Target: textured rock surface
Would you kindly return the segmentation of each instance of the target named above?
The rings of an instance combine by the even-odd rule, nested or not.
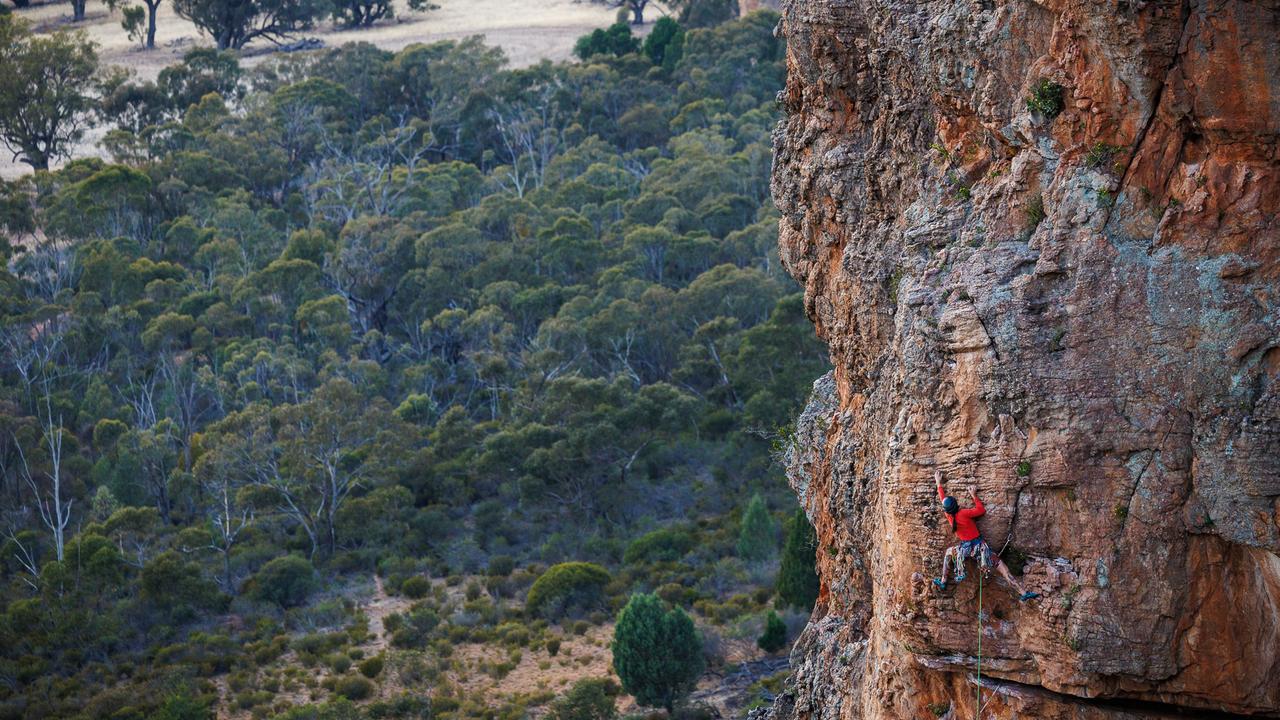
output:
[[[1280,718],[1280,140],[1280,2],[790,0],[779,28],[789,42],[788,117],[776,136],[774,195],[780,208],[782,261],[805,288],[807,311],[830,348],[834,371],[817,383],[790,458],[789,478],[817,529],[822,592],[812,620],[793,653],[794,683],[770,711],[775,718],[972,718],[1042,718],[1209,717],[1212,712]],[[1002,582],[983,587],[981,624],[975,578],[941,595],[926,586],[951,538],[938,511],[930,475],[937,466],[957,491],[972,482],[988,505],[983,533],[1010,561],[1025,558],[1024,581],[1046,597],[1021,606]],[[1041,80],[1062,86],[1062,112],[1053,118],[1028,109],[1027,97]],[[980,632],[983,690],[976,686]]]

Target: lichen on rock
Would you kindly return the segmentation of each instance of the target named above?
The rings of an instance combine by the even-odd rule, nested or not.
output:
[[[769,712],[775,718],[969,718],[1041,718],[1166,717],[1188,709],[1280,718],[1280,202],[1280,2],[791,0],[778,29],[788,40],[787,116],[775,137],[774,198],[780,210],[780,256],[803,287],[807,313],[830,348],[833,372],[819,380],[788,455],[788,477],[817,530],[821,594],[811,622],[793,651],[793,683]],[[994,574],[984,589],[980,623],[976,577],[941,593],[927,586],[952,538],[937,508],[931,476],[937,467],[954,488],[974,484],[989,510],[980,524],[989,543],[1022,566],[1022,581],[1045,597],[1022,605]],[[982,633],[981,693],[978,684],[978,633]]]

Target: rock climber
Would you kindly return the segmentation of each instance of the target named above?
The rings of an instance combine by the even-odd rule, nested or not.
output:
[[[999,557],[994,555],[978,529],[975,520],[985,514],[985,507],[971,486],[968,491],[973,502],[973,508],[960,509],[957,499],[944,493],[941,470],[935,470],[934,479],[943,510],[947,516],[952,529],[961,542],[948,548],[944,556],[942,577],[933,579],[933,585],[944,591],[948,583],[949,565],[955,563],[955,583],[965,580],[965,559],[974,558],[985,577],[989,577],[990,570],[994,567],[1019,593],[1019,600],[1023,602],[1039,597],[1038,593],[1028,591],[1016,580],[1007,566]]]

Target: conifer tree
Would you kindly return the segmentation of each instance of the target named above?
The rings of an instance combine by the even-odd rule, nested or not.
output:
[[[767,617],[764,631],[757,641],[757,645],[763,650],[771,653],[782,649],[786,643],[787,628],[785,624],[775,611],[771,610]]]
[[[612,646],[613,665],[625,689],[642,705],[664,707],[670,714],[677,703],[693,689],[704,668],[701,639],[690,618],[679,608],[665,610],[662,601],[653,594],[634,594],[619,615]]]
[[[819,584],[815,569],[816,545],[816,536],[813,528],[802,510],[797,510],[788,524],[788,531],[783,551],[777,583],[778,594],[783,604],[805,610],[811,609],[818,595]]]
[[[737,545],[737,554],[744,560],[754,562],[766,560],[773,556],[776,550],[775,529],[774,524],[761,497],[757,493],[752,497],[742,518]]]

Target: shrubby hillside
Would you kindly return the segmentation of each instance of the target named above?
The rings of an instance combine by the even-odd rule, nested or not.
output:
[[[584,62],[506,70],[501,53],[474,40],[414,46],[394,54],[361,44],[276,61],[244,73],[232,55],[196,50],[153,83],[110,78],[95,101],[113,162],[83,159],[3,187],[4,271],[1,275],[0,479],[4,614],[0,615],[0,717],[189,718],[223,715],[309,717],[520,717],[562,690],[499,698],[468,695],[453,645],[486,642],[511,654],[482,668],[498,679],[536,650],[550,668],[563,638],[589,637],[635,593],[650,592],[692,613],[707,637],[745,617],[738,635],[759,631],[772,595],[788,502],[770,455],[826,358],[778,264],[775,214],[768,197],[771,131],[784,70],[775,14],[759,13],[711,28],[685,30],[668,20],[642,45],[607,35],[579,43]],[[384,592],[400,611],[373,618],[362,602]]]

